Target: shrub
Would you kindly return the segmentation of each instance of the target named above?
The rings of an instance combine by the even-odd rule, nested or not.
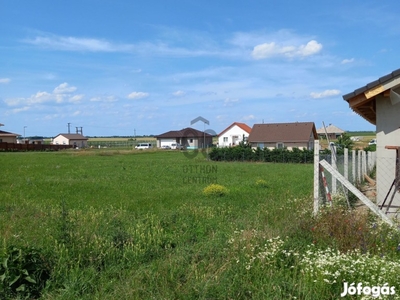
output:
[[[203,194],[207,196],[223,196],[227,194],[228,192],[227,188],[221,185],[217,184],[210,184],[203,190]]]
[[[295,147],[293,150],[281,149],[274,149],[262,148],[264,149],[259,148],[253,149],[248,146],[239,146],[235,147],[213,148],[209,155],[209,159],[216,161],[251,161],[272,162],[281,163],[279,162],[292,163],[312,163],[314,158],[314,154],[313,150],[301,150]]]
[[[31,299],[36,299],[41,296],[41,292],[45,286],[46,282],[50,277],[50,265],[44,254],[40,250],[30,247],[19,248],[14,246],[9,246],[0,257],[1,258],[0,271],[0,289],[6,298]]]
[[[266,187],[268,186],[266,181],[262,179],[258,179],[257,181],[256,179],[256,186],[265,188]]]

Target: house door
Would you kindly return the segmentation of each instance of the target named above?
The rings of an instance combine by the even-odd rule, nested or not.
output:
[[[239,137],[237,136],[232,136],[232,145],[237,145],[238,143]]]

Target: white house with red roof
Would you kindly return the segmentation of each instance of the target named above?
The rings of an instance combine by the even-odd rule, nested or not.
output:
[[[243,141],[247,141],[248,136],[249,136],[251,131],[251,127],[250,127],[244,123],[234,122],[224,130],[218,135],[218,147],[226,147],[235,146],[239,144],[239,143]]]

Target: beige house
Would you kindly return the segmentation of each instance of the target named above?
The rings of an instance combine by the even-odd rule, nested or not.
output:
[[[377,203],[379,207],[385,202],[386,207],[382,207],[383,211],[386,212],[388,203],[393,199],[392,205],[388,212],[393,216],[397,212],[400,205],[400,196],[399,192],[400,176],[400,160],[399,155],[400,139],[400,69],[398,69],[343,96],[344,100],[348,102],[350,107],[359,115],[372,124],[376,125],[376,129],[377,149],[376,153],[377,159],[376,173],[377,189]]]
[[[329,124],[328,126],[317,129],[317,133],[320,138],[326,138],[326,135],[328,135],[329,140],[335,140],[342,135],[345,131],[332,124]]]
[[[87,138],[80,134],[59,134],[52,140],[52,144],[57,145],[71,145],[75,147],[73,148],[83,148],[87,147],[87,144],[88,138]]]
[[[310,150],[314,148],[314,141],[318,138],[314,122],[296,122],[294,123],[283,123],[261,124],[255,124],[252,129],[248,139],[248,141],[253,148],[267,148],[271,149],[278,148],[278,149],[283,148],[290,150],[297,148],[301,150],[305,149]]]
[[[13,143],[17,143],[17,137],[20,135],[12,133],[0,130],[0,142]]]

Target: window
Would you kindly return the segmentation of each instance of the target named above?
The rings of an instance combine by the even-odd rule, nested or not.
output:
[[[264,148],[264,143],[258,143],[257,146],[258,147],[262,149]]]
[[[190,141],[190,143],[193,143],[193,138],[191,138]]]
[[[223,137],[223,142],[228,142],[228,137]]]
[[[277,143],[276,148],[279,149],[283,149],[284,147],[284,143]]]

